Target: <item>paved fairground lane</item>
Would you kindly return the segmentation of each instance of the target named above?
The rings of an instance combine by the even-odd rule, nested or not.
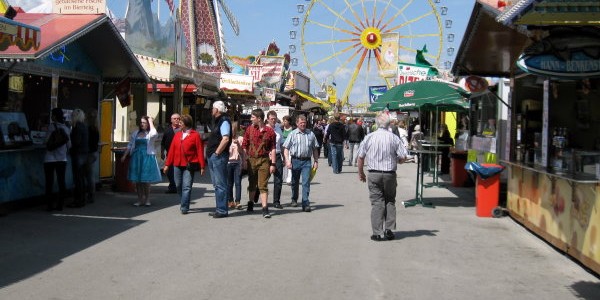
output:
[[[166,183],[151,186],[151,207],[134,207],[135,193],[114,193],[107,184],[99,191],[95,202],[79,209],[68,208],[61,212],[47,213],[42,205],[13,211],[0,218],[0,299],[489,299],[600,299],[600,279],[522,227],[509,217],[481,218],[475,216],[474,188],[451,188],[447,174],[441,177],[442,187],[424,188],[424,198],[434,204],[435,208],[418,206],[404,208],[399,203],[415,196],[416,164],[401,164],[398,169],[397,222],[394,241],[371,241],[370,210],[366,184],[359,181],[356,167],[344,166],[341,174],[334,175],[326,160],[321,157],[320,166],[311,188],[312,213],[302,212],[300,207],[290,207],[290,188],[284,185],[282,199],[283,209],[271,209],[272,219],[263,219],[259,208],[252,215],[243,210],[232,210],[227,218],[213,219],[208,215],[214,208],[214,193],[208,174],[201,178],[197,177],[193,188],[191,212],[186,215],[180,214],[177,195],[165,194]],[[425,182],[432,181],[431,176],[425,175]],[[243,188],[248,184],[244,177]]]

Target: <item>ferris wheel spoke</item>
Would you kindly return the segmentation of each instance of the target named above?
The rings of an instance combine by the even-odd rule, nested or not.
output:
[[[402,8],[398,9],[396,13],[391,17],[388,20],[384,25],[379,28],[383,31],[384,31],[384,29],[400,16],[410,5],[411,3],[412,5],[413,0],[409,0],[411,1],[407,1],[407,2]]]
[[[375,21],[377,13],[377,0],[373,1],[373,9],[372,20],[371,22],[372,26],[375,26]]]
[[[348,100],[351,91],[354,83],[356,79],[361,68],[367,53],[369,50],[365,48],[363,51],[361,56],[350,79],[349,83],[346,88],[343,95],[341,105],[345,105]]]
[[[376,25],[374,26],[379,28],[379,27],[381,24],[386,15],[391,4],[392,0],[388,0],[388,1],[381,15],[378,20]]]
[[[308,42],[304,42],[304,45],[314,45],[325,44],[342,43],[355,42],[353,43],[360,42],[360,38],[356,38],[354,39],[344,39],[332,40],[316,41]]]
[[[345,48],[332,54],[332,55],[325,57],[320,60],[317,61],[312,64],[309,64],[310,67],[313,67],[329,60],[347,52],[351,50],[360,46],[360,42],[356,44],[352,45]]]
[[[344,1],[346,5],[349,9],[353,15],[360,24],[363,27],[361,28],[366,28],[365,24],[361,21],[363,20],[361,19],[353,8],[351,4],[347,1],[349,0],[344,0]]]
[[[406,26],[418,21],[424,18],[433,14],[434,14],[434,10],[422,15],[403,23],[389,29],[384,32],[390,32]]]
[[[314,21],[310,20],[306,20],[305,23],[309,23],[314,25],[328,29],[333,30],[340,32],[345,33],[352,35],[356,35],[358,36],[361,34],[356,32],[355,32],[328,25]]]
[[[357,31],[359,32],[362,30],[346,18],[333,9],[325,3],[326,2],[321,1],[321,5],[331,12],[334,15],[339,19],[343,21],[352,27]]]
[[[362,49],[363,48],[357,48],[355,52],[347,59],[336,69],[332,75],[335,77],[336,75],[340,74],[353,59],[359,54]]]
[[[367,27],[371,26],[371,24],[369,24],[369,18],[365,5],[364,0],[361,0],[361,4],[363,12],[363,16],[366,21]]]

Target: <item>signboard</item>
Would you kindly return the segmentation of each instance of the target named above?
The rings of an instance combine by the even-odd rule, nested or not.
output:
[[[262,65],[252,64],[254,65],[248,65],[248,74],[252,77],[255,82],[259,82],[261,80],[262,74]]]
[[[405,84],[405,83],[423,80],[427,80],[430,69],[429,67],[425,67],[419,66],[412,64],[402,63],[398,63],[398,74],[396,82],[397,85]]]
[[[331,85],[328,85],[327,88],[327,95],[328,99],[331,104],[336,104],[337,102],[337,91],[335,87]]]
[[[392,78],[396,77],[397,73],[398,65],[398,51],[399,33],[395,32],[391,33],[384,33],[380,36],[382,40],[381,51],[382,58],[381,56],[380,76],[388,78]]]
[[[528,73],[539,75],[567,78],[571,78],[575,79],[580,78],[595,77],[600,76],[600,59],[588,56],[584,51],[577,51],[572,53],[569,58],[559,58],[552,54],[532,55],[521,55],[517,61],[517,66]]]
[[[0,33],[11,35],[16,35],[17,33],[17,26],[15,25],[4,22],[0,22]]]
[[[23,75],[19,74],[9,74],[9,78],[8,87],[9,91],[20,93],[24,92],[23,91]]]
[[[253,89],[253,85],[254,81],[252,76],[248,75],[235,74],[231,73],[220,73],[220,89],[225,90],[241,92],[248,92],[252,93]]]
[[[270,86],[274,85],[277,86],[281,80],[284,68],[284,56],[261,56],[260,59],[260,63],[262,66],[262,72],[260,81],[264,84]]]
[[[382,95],[386,92],[387,92],[387,86],[369,86],[369,103],[373,103],[377,101],[378,97]]]
[[[275,102],[276,96],[276,90],[272,88],[263,88],[263,99],[267,100],[271,102]]]
[[[53,13],[58,14],[106,14],[106,0],[67,0],[69,1],[61,0],[53,0]]]

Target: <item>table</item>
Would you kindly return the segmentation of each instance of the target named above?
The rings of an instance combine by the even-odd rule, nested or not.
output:
[[[439,183],[438,176],[438,155],[442,153],[440,151],[439,154],[435,156],[433,167],[433,182],[429,184],[426,185],[426,187],[445,187]],[[439,147],[440,148],[451,147],[453,146],[450,144],[442,144],[426,141],[425,141],[420,144],[425,148],[433,149],[433,151],[438,152]]]
[[[410,150],[411,152],[416,154],[418,162],[417,165],[417,173],[416,190],[415,199],[401,202],[406,207],[415,206],[419,204],[425,207],[435,208],[431,202],[426,202],[428,203],[423,202],[423,174],[424,174],[422,166],[423,162],[421,155],[424,154],[435,154],[436,156],[442,152],[428,150]]]

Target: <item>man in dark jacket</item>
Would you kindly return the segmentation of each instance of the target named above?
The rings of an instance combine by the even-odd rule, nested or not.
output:
[[[338,174],[342,172],[343,156],[343,144],[346,137],[346,129],[344,124],[340,122],[340,117],[337,113],[334,117],[334,122],[329,125],[327,131],[326,131],[324,140],[326,140],[330,146],[331,155],[332,159],[332,166],[334,174]]]
[[[168,150],[170,147],[174,136],[176,132],[180,131],[180,115],[176,113],[172,114],[170,119],[171,125],[166,128],[163,134],[161,142],[161,159],[166,160],[166,156],[168,155]],[[169,182],[168,189],[164,192],[169,194],[173,194],[177,193],[174,177],[174,168],[169,168],[166,175],[167,175]]]
[[[349,157],[348,166],[352,166],[353,160],[354,159],[354,166],[357,166],[357,161],[355,160],[359,157],[354,157],[354,151],[358,151],[358,147],[362,141],[365,135],[362,126],[356,124],[354,120],[350,119],[349,121],[348,130]]]
[[[232,140],[231,139],[232,128],[230,119],[226,113],[227,109],[223,101],[216,101],[213,103],[212,114],[214,118],[214,126],[206,144],[206,155],[208,158],[208,164],[212,183],[215,190],[216,211],[209,214],[214,218],[222,218],[228,216],[227,195],[227,166],[229,158],[229,151]]]

